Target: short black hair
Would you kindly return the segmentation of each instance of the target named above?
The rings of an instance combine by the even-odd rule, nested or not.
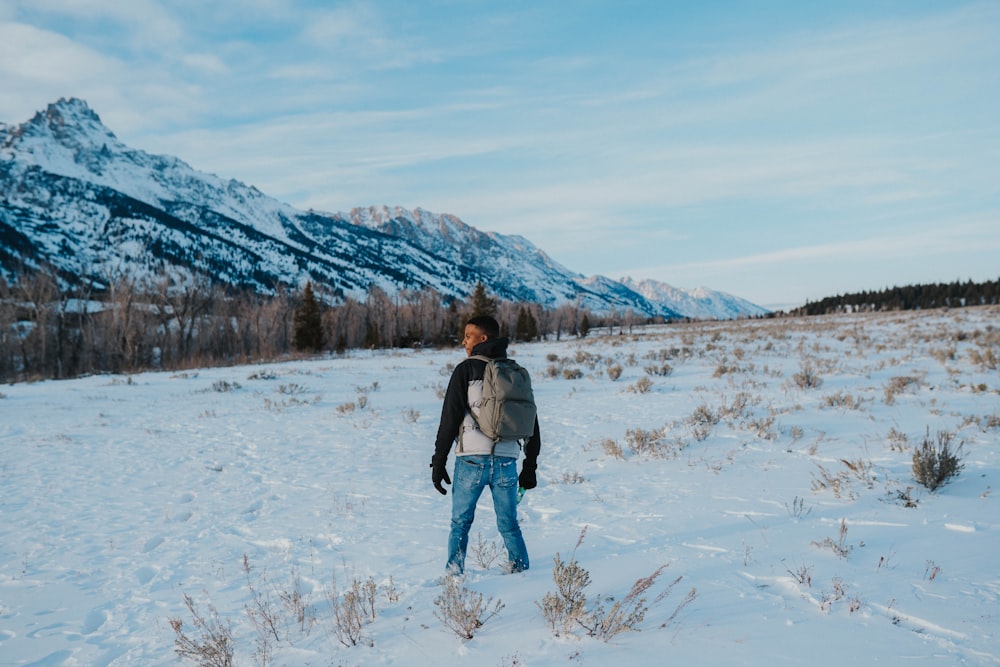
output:
[[[488,315],[479,315],[469,319],[466,324],[475,326],[484,332],[488,338],[495,338],[500,336],[500,326],[496,319]]]

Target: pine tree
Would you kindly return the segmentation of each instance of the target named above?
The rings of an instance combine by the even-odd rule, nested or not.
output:
[[[516,339],[519,341],[531,341],[538,337],[538,329],[537,322],[534,316],[528,308],[521,306],[518,311],[516,327]]]
[[[522,305],[518,310],[517,320],[515,330],[515,338],[519,341],[525,341],[529,340],[528,333],[527,315],[524,307]]]
[[[364,347],[367,349],[375,349],[381,347],[381,338],[378,325],[369,317],[366,321],[366,325],[364,337]]]
[[[478,281],[471,297],[472,305],[472,312],[470,317],[475,317],[484,315],[496,317],[497,305],[496,301],[488,296],[485,286]]]
[[[325,338],[323,330],[319,303],[315,297],[311,283],[308,282],[303,291],[300,304],[295,313],[293,321],[294,329],[293,346],[299,351],[307,351],[318,352],[322,350],[325,344]]]

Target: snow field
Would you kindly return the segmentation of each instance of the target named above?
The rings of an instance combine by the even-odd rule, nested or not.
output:
[[[464,585],[505,607],[465,642],[436,619],[451,503],[432,489],[428,468],[444,388],[462,350],[377,351],[267,365],[89,378],[6,386],[0,392],[0,665],[178,665],[170,619],[191,623],[183,595],[231,624],[239,666],[260,662],[245,608],[254,603],[250,585],[280,607],[282,594],[298,590],[309,605],[306,630],[288,622],[269,662],[276,665],[435,665],[664,664],[900,664],[999,664],[996,633],[1000,583],[995,555],[1000,544],[995,494],[1000,438],[1000,377],[980,353],[1000,350],[998,308],[677,325],[512,346],[512,355],[532,371],[542,428],[539,487],[528,492],[519,511],[533,566],[527,573],[505,576],[497,563],[484,570],[471,554]],[[584,635],[554,637],[536,604],[553,587],[552,566],[555,556],[574,558],[591,574],[588,600],[623,598],[634,582],[667,564],[650,597],[681,577],[665,599],[651,607],[638,632],[619,634],[606,643]],[[359,646],[343,647],[334,634],[329,591],[370,577],[379,585],[378,612]],[[962,442],[965,470],[934,495],[910,476],[912,448],[942,430]],[[471,538],[499,545],[489,499],[483,497]],[[659,454],[632,452],[643,436]],[[692,588],[697,597],[670,618]]]

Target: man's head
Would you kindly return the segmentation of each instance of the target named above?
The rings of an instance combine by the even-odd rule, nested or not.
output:
[[[468,320],[464,330],[464,336],[462,344],[466,351],[467,355],[471,356],[473,348],[480,343],[500,335],[500,328],[498,323],[492,316],[474,316]]]

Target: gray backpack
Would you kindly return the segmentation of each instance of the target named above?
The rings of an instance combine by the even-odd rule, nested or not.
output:
[[[512,359],[492,359],[479,355],[475,355],[470,358],[486,361],[484,374],[483,399],[478,419],[473,415],[481,431],[496,442],[500,441],[525,440],[533,435],[537,412],[529,372]]]

